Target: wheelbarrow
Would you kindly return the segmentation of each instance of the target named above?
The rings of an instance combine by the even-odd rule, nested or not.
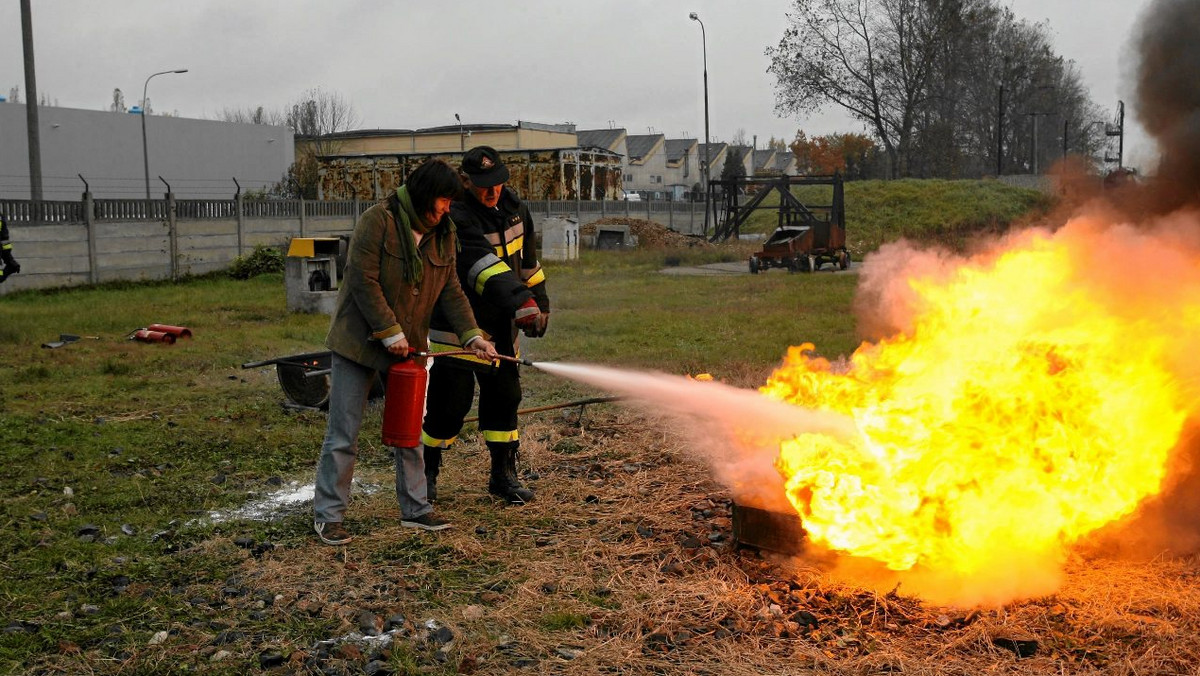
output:
[[[286,405],[296,408],[328,410],[330,387],[331,350],[292,355],[241,364],[243,369],[264,367],[270,365],[275,365],[278,382],[290,402]],[[382,396],[384,391],[381,379],[377,376],[368,397],[372,399]]]

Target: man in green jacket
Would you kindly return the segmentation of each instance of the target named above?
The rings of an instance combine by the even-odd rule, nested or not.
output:
[[[362,214],[351,237],[346,266],[326,344],[332,352],[330,402],[325,437],[317,467],[314,501],[314,528],[323,543],[341,546],[352,539],[344,524],[357,452],[357,440],[369,391],[376,378],[399,359],[412,358],[410,351],[427,351],[430,318],[435,306],[449,318],[463,345],[481,359],[489,361],[498,358],[494,345],[482,336],[454,270],[457,244],[454,222],[448,216],[450,201],[461,194],[461,183],[455,170],[443,161],[431,159],[418,167],[397,191]],[[394,448],[397,496],[403,526],[440,531],[451,524],[434,516],[427,498],[421,445],[411,448]]]

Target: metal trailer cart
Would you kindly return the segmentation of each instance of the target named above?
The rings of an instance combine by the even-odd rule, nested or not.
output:
[[[742,178],[713,181],[712,185],[720,190],[724,207],[711,241],[716,242],[740,236],[741,227],[755,210],[765,209],[777,211],[777,227],[760,251],[749,258],[749,271],[752,275],[775,266],[793,271],[815,271],[825,264],[832,264],[843,270],[850,266],[850,255],[846,245],[846,235],[843,180],[840,174],[829,176],[783,176],[772,178]],[[830,204],[804,203],[791,189],[800,186],[831,186]],[[772,192],[778,195],[778,203],[770,204],[766,199]],[[751,197],[743,205],[742,200],[748,193]]]
[[[278,381],[289,401],[288,405],[295,408],[328,410],[330,383],[331,351],[324,351],[292,355],[241,364],[242,369],[255,368],[274,365]],[[377,377],[370,393],[370,398],[376,398],[383,395],[383,382]]]

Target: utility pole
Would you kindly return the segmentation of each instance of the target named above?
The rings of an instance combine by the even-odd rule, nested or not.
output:
[[[1003,174],[1003,136],[1004,114],[1004,85],[1000,84],[999,91],[997,117],[997,144],[996,173],[998,177]]]
[[[1041,116],[1047,116],[1054,113],[1048,112],[1043,112],[1034,111],[1026,113],[1032,117],[1032,122],[1033,130],[1031,142],[1032,146],[1031,150],[1032,156],[1032,171],[1035,176],[1039,173],[1039,158],[1038,154],[1039,132],[1038,118]],[[1052,90],[1056,87],[1052,85],[1039,85],[1034,88],[1035,93],[1045,90]],[[1040,100],[1041,96],[1038,96],[1038,105],[1041,105]]]
[[[704,25],[696,12],[690,12],[689,17],[700,25],[702,32],[703,82],[705,122],[705,163],[704,167],[705,195],[705,208],[704,235],[707,239],[709,232],[709,225],[711,206],[711,138],[709,130],[709,105],[706,44],[706,33]]]
[[[1047,116],[1054,114],[1047,112],[1031,112],[1026,114],[1032,118],[1032,125],[1033,129],[1031,141],[1032,169],[1032,173],[1036,175],[1040,172],[1039,152],[1038,148],[1039,142],[1039,128],[1038,117]]]
[[[22,31],[26,101],[28,148],[28,158],[30,177],[30,197],[33,204],[32,222],[36,224],[41,223],[43,192],[40,156],[40,138],[38,108],[38,99],[35,72],[33,37],[30,0],[21,0],[20,5],[22,21]]]

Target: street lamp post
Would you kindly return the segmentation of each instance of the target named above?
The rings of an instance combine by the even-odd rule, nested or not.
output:
[[[455,118],[458,123],[460,140],[460,153],[465,152],[465,139],[463,135],[463,127],[459,113],[455,113]]]
[[[144,170],[146,199],[148,203],[151,199],[148,163],[148,149],[145,118],[146,114],[147,91],[149,81],[154,77],[164,74],[168,74],[187,73],[188,69],[173,70],[158,72],[149,76],[144,83],[142,103],[140,111],[143,142]]]
[[[705,207],[704,236],[708,236],[711,205],[711,142],[709,130],[709,103],[707,73],[706,40],[706,33],[704,25],[696,12],[690,12],[689,18],[699,23],[702,31],[703,76],[704,96],[705,130],[705,162],[704,167]]]

